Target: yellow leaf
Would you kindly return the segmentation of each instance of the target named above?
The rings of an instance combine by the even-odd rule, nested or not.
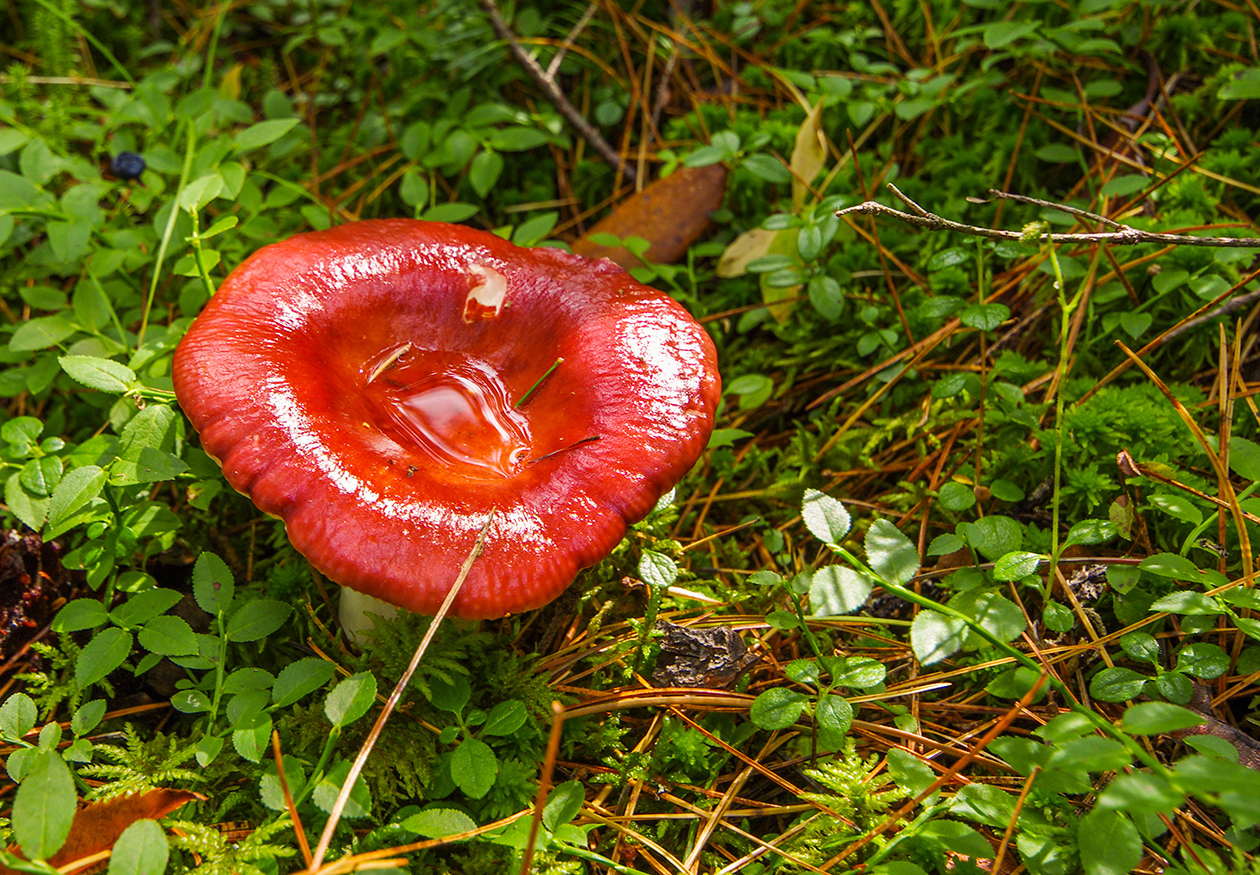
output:
[[[821,127],[821,116],[823,105],[821,99],[809,112],[798,132],[790,162],[790,167],[794,175],[793,184],[793,202],[795,209],[799,211],[803,205],[808,191],[807,184],[813,180],[825,165],[827,156],[825,135]]]

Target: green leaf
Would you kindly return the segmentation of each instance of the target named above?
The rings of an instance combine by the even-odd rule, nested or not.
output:
[[[90,732],[100,723],[106,712],[107,705],[104,699],[94,699],[77,708],[71,720],[71,730],[75,736],[83,736]]]
[[[203,551],[195,564],[193,571],[193,592],[198,605],[202,610],[213,616],[229,607],[234,597],[234,581],[232,573],[224,561],[214,554]]]
[[[1121,666],[1115,666],[1102,669],[1091,680],[1089,689],[1092,697],[1104,702],[1118,702],[1132,700],[1141,694],[1149,678],[1129,668]]]
[[[131,652],[134,641],[131,633],[116,627],[109,627],[94,636],[78,655],[75,667],[75,681],[80,688],[85,688],[103,679],[113,671],[123,664]]]
[[[114,844],[108,870],[109,875],[161,875],[165,871],[169,855],[169,847],[163,830],[155,820],[144,819],[135,822],[126,828]]]
[[[929,545],[927,551],[928,556],[942,556],[953,553],[966,547],[966,542],[954,533],[944,533],[935,537]]]
[[[460,675],[456,674],[447,679],[440,677],[433,677],[429,683],[429,700],[437,709],[458,714],[469,701],[471,694],[471,688],[467,679]]]
[[[809,590],[811,611],[814,616],[825,617],[846,615],[859,610],[866,602],[873,588],[873,581],[865,575],[846,566],[832,565],[822,567],[813,573]]]
[[[792,173],[783,162],[769,155],[762,153],[746,156],[741,166],[758,178],[771,183],[786,184],[792,181]]]
[[[556,786],[549,793],[543,812],[543,823],[548,831],[555,832],[559,827],[572,821],[580,811],[585,800],[583,784],[575,779]]]
[[[260,799],[267,808],[276,811],[288,811],[276,764],[274,760],[268,760],[259,782]],[[301,788],[306,782],[305,770],[302,762],[298,758],[285,754],[282,758],[286,782],[292,794],[294,787]]]
[[[943,509],[953,512],[959,512],[970,508],[975,505],[976,501],[974,489],[966,484],[951,481],[941,486],[938,495],[938,500]],[[966,375],[953,375],[965,381]],[[938,387],[945,381],[938,381]],[[937,392],[934,387],[933,392]]]
[[[1167,594],[1151,604],[1150,610],[1186,615],[1197,615],[1208,616],[1222,614],[1224,610],[1215,599],[1194,591],[1180,591]]]
[[[1179,792],[1162,776],[1144,772],[1135,772],[1120,775],[1110,782],[1098,799],[1098,807],[1134,813],[1170,815],[1185,802],[1185,796]]]
[[[62,315],[34,318],[20,324],[11,336],[8,343],[9,349],[15,352],[28,352],[44,349],[59,344],[76,333],[76,327]]]
[[[963,536],[974,549],[987,559],[995,560],[1005,554],[1019,550],[1023,541],[1023,527],[1016,521],[1007,516],[992,514],[972,523],[963,523],[958,526],[958,533]]]
[[[141,646],[152,653],[164,656],[184,656],[197,654],[199,649],[197,638],[188,623],[180,617],[165,615],[155,618],[146,624],[137,635]]]
[[[87,387],[110,393],[124,393],[136,382],[136,374],[124,364],[107,359],[93,356],[79,355],[67,355],[59,358],[62,369],[74,379]]]
[[[273,726],[271,716],[267,713],[256,713],[234,724],[232,735],[233,746],[237,753],[250,762],[259,763],[269,753]]]
[[[163,588],[156,588],[133,594],[126,601],[110,612],[110,616],[116,624],[125,627],[136,627],[164,613],[180,601],[181,597],[179,592]]]
[[[272,700],[277,708],[286,708],[294,704],[307,695],[324,686],[336,673],[335,664],[322,659],[311,657],[291,663],[279,672],[272,687]]]
[[[1023,551],[1015,551],[1002,556],[995,562],[993,573],[995,580],[1007,582],[1018,581],[1035,573],[1039,565],[1046,557],[1041,554]]]
[[[1217,98],[1224,100],[1243,100],[1260,99],[1260,67],[1250,67],[1236,73],[1218,89]]]
[[[481,735],[494,736],[510,736],[517,732],[524,724],[529,716],[524,703],[515,699],[509,699],[497,703],[491,710],[481,731]]]
[[[49,496],[60,481],[62,473],[62,464],[60,459],[54,456],[43,456],[45,457],[30,460],[23,465],[19,475],[23,486],[31,493],[38,496]]]
[[[329,694],[325,702],[324,710],[327,717],[335,728],[342,728],[358,720],[368,712],[375,700],[377,685],[374,675],[369,672],[360,672],[339,682]]]
[[[60,633],[72,632],[95,628],[107,622],[110,616],[100,601],[92,598],[83,598],[71,601],[62,607],[52,624],[53,631]]]
[[[841,695],[827,694],[820,697],[815,709],[815,720],[820,728],[831,736],[823,741],[827,747],[838,746],[851,727],[854,714],[852,705]]]
[[[1120,723],[1121,728],[1130,733],[1137,735],[1147,735],[1168,733],[1204,724],[1206,718],[1184,707],[1164,702],[1142,702],[1127,709]]]
[[[1109,520],[1093,519],[1086,519],[1078,522],[1072,526],[1064,543],[1064,548],[1076,545],[1093,545],[1103,543],[1112,539],[1118,534],[1118,526]]]
[[[845,658],[835,665],[830,665],[829,668],[834,684],[838,686],[860,689],[870,689],[884,682],[887,671],[886,667],[881,661],[868,657],[854,656]]]
[[[912,753],[898,748],[891,748],[887,754],[887,763],[890,776],[900,789],[910,796],[918,796],[936,781],[936,775],[932,769]]]
[[[495,150],[506,151],[525,151],[545,144],[549,141],[546,133],[537,129],[516,126],[494,131],[488,139],[488,145]]]
[[[40,750],[30,753],[26,773],[16,793],[11,813],[13,836],[28,859],[45,859],[61,848],[69,834],[76,807],[76,796],[73,778],[67,765],[55,750]]]
[[[980,331],[991,331],[996,329],[1010,317],[1010,309],[1001,303],[971,305],[962,311],[959,317],[963,325]]]
[[[288,619],[291,612],[291,606],[277,600],[262,598],[246,603],[228,619],[226,635],[229,639],[236,642],[247,642],[261,639],[281,628]]]
[[[877,518],[872,524],[867,533],[864,543],[871,569],[884,580],[899,584],[908,583],[919,571],[919,556],[913,543],[889,521]]]
[[[1182,580],[1199,580],[1200,572],[1197,566],[1184,556],[1167,552],[1163,552],[1146,557],[1139,564],[1139,568],[1145,571],[1165,577]]]
[[[43,527],[51,499],[32,496],[23,485],[21,472],[14,472],[5,482],[4,499],[10,510],[18,520],[37,532]]]
[[[966,616],[970,617],[998,640],[1009,641],[1019,636],[1025,630],[1027,622],[1023,611],[1014,603],[994,591],[984,591],[976,589],[961,593],[950,600],[949,606]]]
[[[950,617],[933,610],[921,610],[911,624],[911,642],[916,658],[924,665],[929,665],[944,659],[961,649],[967,628],[966,623],[960,618]]]
[[[0,707],[0,731],[7,740],[16,741],[22,738],[34,728],[37,718],[37,709],[33,700],[24,693],[15,693],[6,698],[4,702]]]
[[[330,812],[349,773],[351,763],[343,760],[336,763],[316,786],[313,795],[313,801],[323,811]],[[349,818],[367,817],[371,811],[370,793],[364,778],[361,773],[357,778],[348,798],[342,816]]]
[[[1067,741],[1055,748],[1046,767],[1081,773],[1115,771],[1123,768],[1131,763],[1132,757],[1125,746],[1114,739],[1091,734]]]
[[[1204,680],[1215,679],[1228,671],[1231,657],[1221,648],[1208,642],[1193,642],[1182,649],[1177,659],[1176,670]]]
[[[800,718],[808,700],[806,696],[796,691],[780,687],[767,690],[758,695],[750,710],[750,718],[756,726],[769,730],[784,729],[796,723]]]
[[[985,48],[994,49],[1004,48],[1017,40],[1033,34],[1041,25],[1041,21],[1034,19],[1030,21],[996,21],[992,24],[986,25],[983,31],[983,36]]]
[[[454,808],[437,806],[425,809],[404,819],[401,824],[403,828],[430,839],[436,839],[467,832],[476,828],[476,822],[464,812]]]
[[[458,788],[471,798],[478,799],[484,797],[494,783],[499,767],[497,758],[489,745],[477,739],[467,739],[451,752],[451,773]]]
[[[931,820],[917,831],[917,836],[938,841],[945,849],[955,854],[979,859],[992,858],[994,854],[992,846],[974,829],[957,821],[941,820]]]
[[[469,168],[469,181],[477,195],[485,199],[498,180],[504,168],[504,159],[497,152],[489,151],[482,151],[473,158]]]
[[[961,248],[950,248],[941,251],[932,256],[924,267],[930,272],[937,271],[968,262],[975,257],[973,253]]]
[[[665,555],[652,551],[644,551],[640,559],[638,569],[641,579],[650,586],[662,588],[672,585],[677,578],[678,570],[674,561]]]
[[[839,544],[851,528],[851,517],[842,503],[815,489],[805,489],[802,505],[802,517],[809,531],[817,538],[825,543]]]
[[[1130,819],[1118,812],[1096,806],[1079,821],[1078,844],[1082,866],[1087,875],[1129,875],[1142,857],[1142,843],[1138,832]]]
[[[264,121],[248,127],[236,134],[235,141],[237,148],[242,151],[247,151],[267,145],[281,138],[299,123],[299,118],[283,118]]]

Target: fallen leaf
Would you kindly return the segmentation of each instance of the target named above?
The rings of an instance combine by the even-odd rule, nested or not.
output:
[[[591,241],[592,235],[609,234],[621,239],[640,236],[650,242],[646,254],[651,263],[670,264],[681,258],[690,246],[706,232],[711,224],[710,214],[721,206],[725,191],[726,169],[719,164],[699,167],[680,167],[672,174],[656,181],[623,201],[572,246],[574,253],[593,258],[607,258],[627,269],[642,267],[643,261],[621,246],[605,246]]]
[[[63,847],[46,861],[56,869],[68,864],[112,848],[125,829],[141,819],[160,819],[188,802],[208,798],[192,791],[158,788],[142,794],[132,794],[102,802],[83,805],[76,811],[69,835]],[[15,871],[0,864],[0,875],[10,875]],[[8,852],[21,856],[15,844],[9,848]],[[82,875],[90,869],[76,870],[76,875]]]
[[[826,161],[825,135],[821,129],[822,100],[808,114],[797,133],[790,163],[794,176],[792,184],[794,208],[799,212],[809,191],[808,186],[822,169]]]
[[[755,228],[740,235],[729,244],[719,259],[716,269],[717,275],[722,278],[735,278],[745,274],[749,263],[767,254],[778,232]]]

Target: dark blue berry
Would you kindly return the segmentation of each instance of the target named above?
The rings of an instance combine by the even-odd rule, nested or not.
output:
[[[128,151],[119,152],[111,161],[111,170],[116,177],[123,180],[133,180],[138,178],[146,168],[146,162],[139,154]]]

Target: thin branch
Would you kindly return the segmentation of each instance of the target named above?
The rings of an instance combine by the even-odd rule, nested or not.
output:
[[[1065,205],[991,189],[990,196],[1059,210],[1112,227],[1114,231],[1082,233],[1037,233],[1032,240],[1059,243],[1101,243],[1119,245],[1150,243],[1225,248],[1260,248],[1260,238],[1216,237],[1197,237],[1188,235],[1143,231],[1094,213]],[[893,217],[907,224],[932,230],[949,230],[977,237],[1021,241],[1029,237],[1025,232],[980,227],[953,221],[926,211],[889,182],[888,188],[914,212],[905,212],[874,201],[869,201],[836,211],[837,216],[861,214]]]
[[[632,183],[637,180],[636,172],[571,103],[558,86],[555,81],[523,47],[509,28],[494,0],[478,0],[479,4],[487,15],[497,36],[507,44],[509,51],[530,77],[544,92],[547,98],[604,160],[621,173]]]

